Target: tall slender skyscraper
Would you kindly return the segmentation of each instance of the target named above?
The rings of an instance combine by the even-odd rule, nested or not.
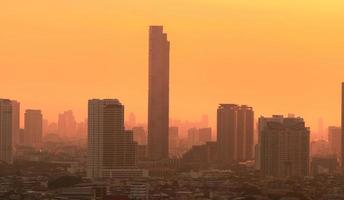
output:
[[[149,80],[148,103],[148,157],[152,160],[156,160],[167,159],[169,155],[168,152],[168,141],[169,119],[169,58],[170,44],[167,38],[167,34],[163,32],[163,26],[151,26],[149,30]]]
[[[5,99],[0,99],[0,161],[2,161],[8,163],[12,163],[13,159],[13,146],[12,142],[13,130],[13,126],[12,119],[13,121],[12,112],[12,104],[11,100]]]
[[[43,117],[41,111],[42,110],[34,110],[30,109],[25,111],[25,120],[24,125],[25,133],[24,140],[25,144],[32,147],[39,148],[42,142],[43,130]]]

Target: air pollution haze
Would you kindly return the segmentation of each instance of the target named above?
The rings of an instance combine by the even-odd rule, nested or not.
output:
[[[202,114],[207,114],[212,125],[216,122],[216,108],[219,103],[236,102],[253,106],[257,117],[263,115],[294,113],[304,117],[307,124],[317,130],[319,118],[323,118],[326,124],[339,125],[340,107],[340,83],[343,79],[344,69],[343,49],[344,45],[344,14],[342,10],[344,3],[338,0],[319,1],[307,0],[302,1],[274,0],[254,1],[244,0],[238,1],[216,0],[119,1],[105,0],[96,1],[84,0],[67,0],[55,1],[37,0],[31,1],[17,0],[13,1],[5,0],[0,2],[0,20],[1,26],[0,37],[1,97],[21,100],[22,112],[27,108],[42,109],[45,118],[51,121],[57,121],[57,114],[64,110],[72,109],[79,121],[85,119],[87,114],[86,104],[88,99],[118,97],[125,105],[127,113],[134,112],[138,121],[147,122],[148,70],[148,25],[163,25],[171,42],[170,85],[170,117],[185,120],[198,120]]]
[[[301,1],[279,0],[136,0],[129,1],[99,0],[61,0],[57,1],[37,0],[1,0],[0,8],[0,199],[79,200],[127,200],[131,199],[150,200],[166,199],[175,200],[217,200],[221,199],[264,200],[344,200],[344,25],[344,2],[337,0],[305,0]]]

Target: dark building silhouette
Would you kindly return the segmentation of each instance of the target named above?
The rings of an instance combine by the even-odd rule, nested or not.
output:
[[[217,111],[217,140],[219,151],[219,158],[220,162],[229,163],[240,161],[245,161],[253,159],[253,145],[254,117],[254,113],[252,107],[244,106],[239,106],[235,104],[220,104]]]
[[[199,134],[199,143],[202,144],[206,144],[204,143],[209,142],[213,139],[211,139],[212,130],[209,126],[208,128],[201,128],[198,130]]]
[[[37,148],[40,148],[42,142],[43,130],[43,118],[41,110],[35,110],[29,109],[25,111],[25,117],[24,126],[25,132],[24,141],[25,145]]]
[[[216,142],[206,142],[205,144],[192,146],[192,148],[185,153],[183,154],[182,161],[184,165],[188,165],[192,168],[206,168],[210,166],[215,164],[217,160],[218,151],[217,144]]]
[[[178,131],[179,131],[178,127],[169,127],[169,153],[170,157],[174,157],[178,155],[179,139]]]
[[[18,101],[12,100],[12,117],[13,131],[12,142],[14,146],[18,145],[19,143],[19,139],[20,121],[20,103]]]
[[[147,149],[147,145],[142,145],[138,144],[137,146],[136,144],[136,152],[137,156],[135,157],[137,157],[137,161],[141,161],[146,160],[147,156],[146,154],[148,153],[146,153]]]
[[[219,151],[219,161],[222,162],[228,163],[232,162],[236,160],[236,145],[235,140],[236,142],[237,122],[237,110],[238,106],[234,104],[220,104],[217,110],[217,142]]]
[[[341,102],[342,100],[341,105],[341,131],[342,135],[341,142],[342,140],[341,144],[342,142],[341,149],[341,158],[344,158],[344,135],[343,137],[344,133],[344,83],[343,81],[341,90],[342,95]],[[341,161],[342,170],[344,173],[344,166],[343,161]]]
[[[311,165],[311,175],[315,176],[316,175],[321,175],[323,174],[327,175],[331,175],[335,174],[337,167],[337,159],[336,155],[329,155],[327,156],[316,156],[312,158]]]
[[[75,137],[76,136],[76,132],[77,124],[72,110],[69,110],[59,114],[58,119],[58,133],[61,138]]]
[[[237,149],[237,160],[240,161],[252,160],[253,158],[254,133],[254,113],[252,107],[249,107],[245,105],[241,105],[243,106],[238,107],[237,118]]]
[[[144,127],[133,127],[132,130],[133,130],[134,140],[136,142],[140,145],[145,145],[147,144],[147,140],[146,137],[147,139],[146,133]]]
[[[328,140],[329,146],[331,153],[336,155],[337,159],[341,160],[341,153],[342,141],[342,137],[341,128],[339,127],[333,126],[329,126],[328,129]]]
[[[196,128],[194,127],[189,129],[188,130],[187,140],[188,144],[189,148],[190,148],[194,145],[198,145],[199,143],[199,130]]]
[[[13,146],[12,142],[13,136],[13,121],[12,123],[13,117],[13,108],[12,101],[8,99],[0,99],[0,162],[12,163],[13,161]]]
[[[134,175],[141,172],[134,169],[136,166],[136,144],[133,140],[133,132],[124,129],[124,106],[116,99],[93,99],[88,101],[88,164],[87,175],[91,178],[114,177],[121,173],[124,174],[131,173]]]
[[[169,116],[169,54],[170,44],[167,38],[167,34],[163,32],[163,26],[151,26],[149,30],[149,80],[148,103],[148,157],[152,160],[156,160],[167,159],[169,155],[168,150],[169,149],[168,144]]]
[[[300,176],[307,176],[309,173],[309,148],[310,132],[309,128],[305,126],[305,121],[301,118],[285,118],[279,115],[275,115],[271,118],[259,117],[259,139],[260,167],[262,174],[269,176],[281,177]]]

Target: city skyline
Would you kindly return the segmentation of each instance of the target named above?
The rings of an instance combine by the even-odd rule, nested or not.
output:
[[[340,10],[342,3],[337,1],[321,2],[313,2],[310,8],[306,2],[279,2],[267,1],[261,4],[255,2],[193,1],[179,2],[154,3],[152,1],[136,4],[123,2],[119,3],[123,10],[115,9],[117,4],[107,1],[102,1],[96,5],[88,1],[78,4],[78,11],[72,10],[75,4],[65,1],[57,6],[50,2],[38,1],[33,3],[22,2],[23,7],[16,7],[15,3],[7,2],[0,6],[1,19],[4,23],[4,30],[1,34],[0,65],[5,67],[2,72],[6,74],[17,74],[16,78],[4,76],[0,88],[3,98],[15,99],[21,102],[21,112],[29,108],[40,109],[49,121],[57,121],[57,114],[65,110],[72,109],[75,113],[77,121],[84,121],[87,111],[85,103],[89,99],[119,97],[127,106],[128,112],[135,112],[139,122],[147,122],[147,47],[147,26],[156,24],[165,26],[173,45],[171,72],[171,118],[195,120],[204,114],[209,115],[210,125],[214,127],[217,113],[212,110],[218,103],[233,102],[250,105],[255,108],[256,116],[293,113],[302,116],[313,131],[317,130],[318,118],[323,118],[326,125],[340,125],[340,94],[339,89],[344,71],[340,47],[343,43],[341,25],[344,17]],[[84,24],[83,17],[93,16],[94,21]],[[88,84],[96,75],[100,78],[92,85]],[[238,75],[230,79],[226,78],[234,71]],[[138,11],[136,15],[129,17],[130,10]],[[60,99],[64,95],[73,96],[69,99]],[[54,17],[63,12],[65,17]],[[119,16],[115,17],[113,10],[117,11]],[[125,80],[126,88],[120,87]],[[168,3],[171,9],[165,9]],[[153,9],[148,5],[157,6]],[[46,18],[39,18],[42,14]],[[205,28],[211,26],[209,30]]]
[[[0,1],[0,8],[0,96],[0,199],[40,199],[44,200],[73,199],[95,199],[99,200],[122,199],[216,200],[220,199],[301,200],[327,200],[344,199],[344,36],[344,3],[338,0],[318,1],[306,0],[293,2],[289,0],[142,0],[124,1],[102,0],[62,0],[56,1],[37,0],[33,1]]]

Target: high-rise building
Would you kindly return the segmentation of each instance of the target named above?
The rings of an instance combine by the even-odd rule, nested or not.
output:
[[[25,145],[25,130],[22,128],[20,128],[18,136],[19,137],[18,140],[18,144],[21,145]]]
[[[128,129],[134,128],[136,125],[136,118],[134,113],[130,113],[128,119],[125,123],[125,127]]]
[[[12,140],[13,132],[13,121],[12,123],[13,117],[13,106],[11,100],[5,99],[0,99],[0,161],[8,163],[12,163],[13,161],[13,144]]]
[[[195,145],[190,149],[186,152],[183,154],[182,159],[181,159],[184,164],[191,164],[191,165],[193,169],[198,168],[206,168],[216,163],[218,152],[217,143],[215,142],[207,142],[207,143],[200,145]]]
[[[83,139],[87,137],[87,120],[83,121],[85,122],[80,122],[76,124],[76,137],[80,139]]]
[[[246,124],[245,137],[244,146],[245,144],[244,152],[245,160],[252,160],[254,157],[254,145],[255,141],[254,134],[254,112],[252,107],[242,106],[242,108],[245,107],[246,119]]]
[[[209,126],[209,128],[201,128],[198,130],[198,134],[199,144],[206,144],[204,143],[209,142],[213,139],[211,139],[212,135],[212,130]]]
[[[76,132],[77,124],[73,113],[72,110],[69,110],[59,114],[58,119],[58,132],[59,136],[63,138],[74,137],[76,136]]]
[[[307,176],[309,173],[309,151],[310,131],[308,127],[305,127],[305,121],[301,118],[285,118],[282,116],[276,115],[271,118],[260,117],[258,124],[259,131],[260,165],[260,169],[263,174],[269,176],[281,177],[296,176]]]
[[[35,110],[29,109],[25,111],[25,116],[24,127],[25,131],[24,141],[25,145],[33,147],[38,148],[41,146],[42,141],[43,129],[42,131],[43,123],[43,119],[42,115],[41,110]]]
[[[341,131],[342,135],[341,142],[341,158],[344,158],[344,135],[343,137],[344,133],[344,83],[343,81],[341,91],[342,95],[341,100]],[[344,174],[344,164],[343,160],[341,160],[342,171]]]
[[[254,113],[252,107],[249,107],[245,105],[243,105],[239,107],[238,106],[237,117],[237,160],[240,161],[252,160],[253,158],[254,135]]]
[[[43,119],[42,125],[43,124],[42,126],[43,136],[47,135],[48,133],[49,135],[48,131],[49,121],[47,119]]]
[[[53,122],[51,123],[49,123],[47,129],[47,133],[50,134],[57,134],[58,132],[58,127],[57,123]]]
[[[163,32],[163,26],[150,26],[149,33],[149,80],[148,103],[148,157],[152,160],[168,159],[169,153],[168,140],[169,118],[169,58],[170,44],[167,38],[167,34]]]
[[[253,159],[254,133],[254,113],[252,108],[245,105],[239,106],[235,104],[220,104],[220,105],[217,111],[217,142],[219,146],[219,158],[221,162],[230,163],[234,161],[244,161]]]
[[[178,155],[178,151],[179,135],[179,131],[178,127],[169,127],[169,153],[171,157],[174,157]]]
[[[198,145],[199,141],[199,133],[197,128],[193,127],[193,128],[188,129],[188,133],[187,140],[189,148],[190,148],[194,145]]]
[[[98,99],[93,99],[88,101],[88,164],[87,175],[91,178],[113,177],[114,176],[124,172],[125,169],[134,169],[136,165],[136,144],[133,140],[133,135],[132,131],[124,131],[124,106],[116,99],[106,99],[102,100]]]
[[[146,145],[147,143],[147,139],[146,132],[144,128],[145,127],[134,127],[132,128],[134,136],[134,141],[138,143],[140,145]]]
[[[208,121],[208,116],[207,115],[203,115],[202,114],[201,119],[199,123],[199,126],[202,127],[208,127],[209,121],[208,123],[209,119]]]
[[[312,176],[321,175],[335,175],[338,161],[336,156],[334,155],[328,155],[326,156],[318,156],[312,157],[311,162],[310,172]]]
[[[312,142],[310,144],[310,157],[314,157],[323,156],[334,155],[331,152],[329,144],[329,142],[325,140],[320,139],[322,140],[312,140]]]
[[[13,129],[12,127],[13,132],[12,141],[14,146],[18,145],[19,143],[19,139],[20,121],[20,103],[18,101],[12,100],[12,118]]]
[[[115,136],[115,142],[114,140],[115,149],[115,159],[114,167],[119,169],[134,168],[136,165],[137,158],[136,157],[136,148],[137,144],[138,143],[134,142],[133,135],[133,131],[131,130],[125,130],[124,132],[120,134]],[[116,158],[120,158],[118,159],[116,159]]]
[[[218,154],[219,158],[218,156],[220,162],[229,163],[234,162],[236,159],[236,153],[237,125],[237,114],[238,106],[234,104],[220,104],[217,110],[217,134]]]
[[[341,160],[341,157],[342,135],[341,127],[330,126],[329,128],[328,126],[328,140],[331,152],[332,153],[336,155],[337,159]]]

